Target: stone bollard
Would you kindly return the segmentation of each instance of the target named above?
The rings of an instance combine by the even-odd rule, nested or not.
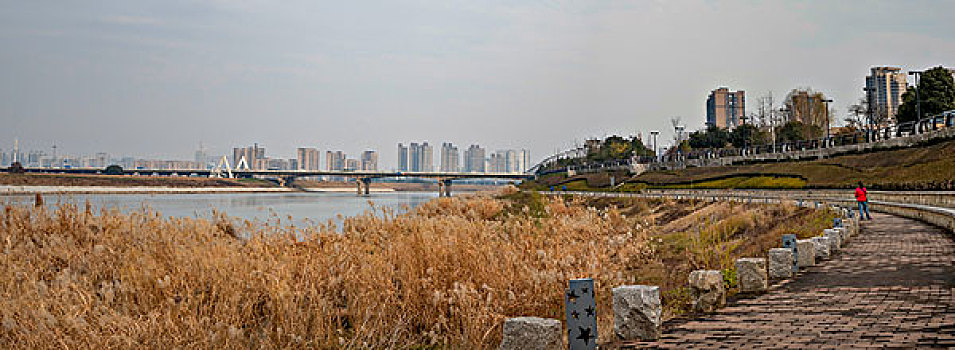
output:
[[[792,249],[786,248],[771,248],[768,253],[768,277],[771,279],[784,279],[791,278],[793,274],[793,256]]]
[[[823,235],[825,237],[830,238],[830,253],[838,252],[842,245],[840,232],[832,229],[825,229]]]
[[[815,254],[814,243],[810,240],[807,239],[803,240],[797,240],[797,255],[798,265],[800,268],[807,267],[815,265]]]
[[[689,283],[693,300],[693,308],[695,312],[711,312],[725,305],[726,301],[726,292],[724,286],[722,274],[719,270],[698,270],[690,273],[689,278]]]
[[[562,323],[558,320],[533,317],[508,318],[503,325],[503,338],[499,349],[503,350],[518,349],[563,349]]]
[[[828,237],[814,237],[810,239],[814,243],[815,256],[815,260],[821,260],[830,258],[830,245]]]
[[[658,286],[632,285],[612,288],[612,300],[614,316],[614,332],[617,338],[624,340],[656,340],[660,334],[662,307],[660,291]]]
[[[850,237],[848,230],[844,227],[837,227],[839,228],[834,228],[834,230],[838,231],[840,235],[841,242],[841,246],[845,246],[848,242]]]
[[[766,259],[760,258],[742,258],[735,261],[737,282],[741,293],[760,293],[765,292],[768,288],[768,278],[766,268]]]

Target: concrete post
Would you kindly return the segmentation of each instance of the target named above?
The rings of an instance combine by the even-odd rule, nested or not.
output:
[[[503,338],[499,350],[535,349],[546,350],[554,350],[563,349],[562,325],[559,320],[533,317],[518,317],[516,318],[510,318],[505,321],[503,328]]]

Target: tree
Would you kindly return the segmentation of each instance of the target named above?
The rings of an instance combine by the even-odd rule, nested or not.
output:
[[[807,140],[819,137],[822,133],[822,129],[820,127],[812,125],[806,125],[798,121],[791,121],[778,128],[776,132],[778,141],[787,142]]]
[[[767,142],[767,136],[765,132],[761,131],[755,126],[751,124],[745,124],[737,127],[729,134],[730,141],[736,148],[750,147],[754,145],[763,144]]]
[[[109,175],[122,175],[123,173],[123,169],[121,166],[113,164],[106,167],[104,171],[104,174]]]
[[[702,131],[697,131],[690,134],[689,141],[689,146],[695,149],[714,148],[724,148],[730,141],[730,134],[726,130],[716,126],[710,125],[708,128]]]
[[[946,69],[940,66],[928,70],[922,73],[917,86],[909,87],[902,97],[903,102],[900,106],[896,117],[899,122],[907,122],[919,119],[917,115],[918,104],[916,94],[921,101],[920,106],[922,117],[932,116],[948,110],[955,110],[955,82],[950,72]]]
[[[870,105],[867,93],[856,102],[858,103],[848,106],[848,115],[844,120],[849,127],[855,128],[859,128],[867,124],[870,112]]]

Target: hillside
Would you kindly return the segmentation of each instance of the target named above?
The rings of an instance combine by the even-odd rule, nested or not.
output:
[[[779,162],[719,167],[691,168],[681,170],[648,172],[626,179],[622,189],[661,188],[851,188],[860,180],[865,182],[870,188],[892,190],[955,190],[955,139],[910,148],[875,151],[857,154],[847,154],[825,159],[806,161]],[[526,184],[525,188],[547,189],[551,186],[568,186],[568,190],[595,189],[609,190],[609,173],[581,175],[569,178],[559,175],[551,175]],[[617,185],[623,178],[621,173],[615,175]]]

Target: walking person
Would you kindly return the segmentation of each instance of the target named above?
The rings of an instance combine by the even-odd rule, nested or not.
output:
[[[859,210],[860,220],[872,220],[868,207],[867,190],[861,181],[859,181],[858,186],[855,190],[855,197],[858,203]]]

